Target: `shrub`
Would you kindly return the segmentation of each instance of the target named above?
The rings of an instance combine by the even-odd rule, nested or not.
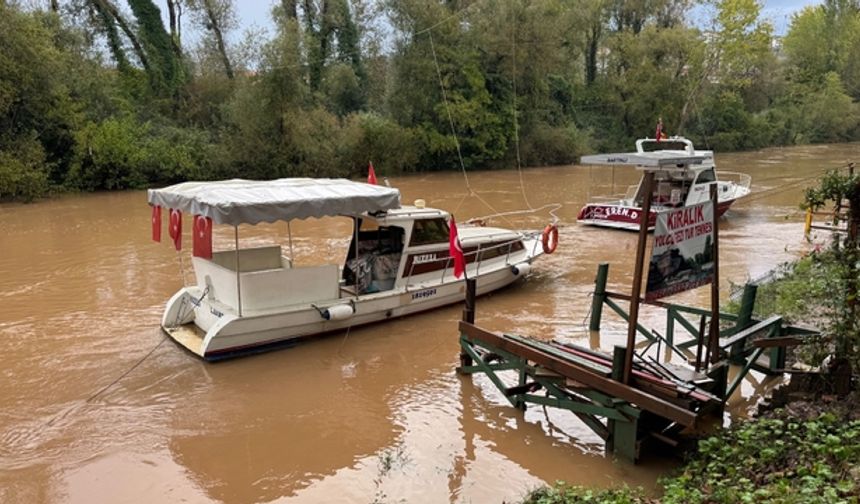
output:
[[[31,201],[45,194],[49,188],[46,170],[44,150],[36,140],[17,142],[13,150],[0,150],[0,201],[11,200]]]

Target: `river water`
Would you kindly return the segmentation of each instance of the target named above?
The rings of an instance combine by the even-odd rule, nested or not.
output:
[[[182,285],[181,271],[189,269],[168,244],[150,242],[149,212],[144,191],[64,197],[28,205],[0,204],[0,502],[217,502],[234,503],[257,502],[497,502],[518,500],[531,488],[560,479],[594,487],[628,484],[654,490],[657,478],[678,464],[672,457],[649,455],[637,467],[605,458],[600,439],[570,413],[532,407],[524,414],[510,407],[484,377],[457,377],[459,306],[352,330],[279,351],[215,364],[204,364],[164,337],[158,325],[165,301]],[[423,197],[428,205],[454,211],[458,220],[560,202],[561,242],[556,253],[537,262],[529,278],[478,301],[477,323],[491,329],[547,338],[554,337],[605,350],[626,339],[625,323],[607,313],[601,334],[587,332],[589,297],[598,263],[610,262],[610,289],[629,293],[636,234],[576,225],[576,212],[590,197],[622,191],[639,177],[631,170],[569,166],[527,169],[521,182],[517,171],[471,172],[468,179],[477,196],[469,195],[460,172],[398,177],[391,182],[402,190],[404,203]],[[751,174],[753,194],[732,208],[720,222],[721,295],[728,299],[731,283],[740,284],[807,250],[798,203],[808,178],[860,156],[860,144],[786,148],[717,156],[718,168]],[[298,263],[316,263],[326,257],[343,258],[351,229],[346,218],[294,222],[292,229]],[[773,381],[753,374],[731,401],[730,416],[744,416]],[[287,240],[284,223],[240,228],[242,245]],[[546,211],[493,219],[493,226],[541,229],[550,219]],[[673,297],[671,301],[707,306],[708,287]],[[215,250],[232,247],[232,229],[218,229]],[[664,314],[645,307],[642,321],[660,329]]]

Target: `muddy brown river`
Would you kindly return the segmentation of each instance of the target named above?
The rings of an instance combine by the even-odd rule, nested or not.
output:
[[[531,488],[560,479],[597,488],[623,484],[654,490],[657,479],[678,464],[669,454],[649,455],[636,467],[604,457],[601,440],[571,413],[534,406],[524,413],[511,408],[486,378],[457,376],[459,305],[385,323],[356,328],[279,351],[213,364],[201,362],[164,336],[158,325],[165,301],[183,284],[181,271],[191,269],[187,255],[182,262],[169,245],[150,241],[149,212],[144,191],[64,197],[28,205],[0,204],[0,503],[205,502],[492,503],[518,501]],[[422,197],[428,205],[454,211],[458,220],[560,202],[561,242],[556,253],[538,260],[528,278],[478,301],[477,322],[487,328],[541,337],[565,339],[594,348],[609,349],[626,338],[626,324],[607,313],[600,335],[586,330],[592,285],[598,263],[610,262],[610,289],[629,293],[636,233],[577,226],[575,217],[581,205],[594,196],[622,191],[639,178],[632,170],[567,166],[529,169],[523,175],[526,204],[516,170],[469,173],[476,196],[467,194],[462,174],[456,172],[392,178],[407,203]],[[858,143],[717,155],[717,168],[751,174],[753,194],[730,210],[720,222],[721,295],[727,300],[731,283],[740,284],[807,250],[798,203],[810,177],[860,157]],[[351,227],[346,218],[295,222],[292,227],[298,263],[317,263],[327,256],[342,261]],[[746,415],[762,393],[777,382],[753,373],[733,397],[728,417]],[[286,224],[240,227],[241,244],[286,242]],[[542,229],[550,217],[543,212],[492,219],[493,226]],[[671,297],[670,301],[707,306],[708,287]],[[215,250],[232,248],[232,229],[215,230]],[[661,330],[665,314],[645,307],[642,322]]]

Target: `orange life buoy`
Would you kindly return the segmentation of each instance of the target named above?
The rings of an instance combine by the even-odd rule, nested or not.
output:
[[[542,232],[542,245],[544,253],[548,254],[552,254],[556,249],[559,241],[558,228],[556,224],[548,224]]]

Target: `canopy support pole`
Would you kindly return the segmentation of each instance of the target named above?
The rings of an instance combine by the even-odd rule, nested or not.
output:
[[[287,220],[287,225],[289,242],[290,264],[290,268],[294,267],[293,266],[294,257],[292,237],[291,232],[291,222]]]
[[[236,279],[237,292],[238,304],[238,311],[239,317],[242,317],[242,300],[241,295],[240,272],[239,248],[238,225],[234,226],[235,253],[234,257],[235,261]]]
[[[359,293],[358,263],[359,253],[359,230],[360,222],[358,217],[354,217],[354,231],[355,253],[355,260],[356,268],[354,272],[355,290],[355,296],[357,297]]]

